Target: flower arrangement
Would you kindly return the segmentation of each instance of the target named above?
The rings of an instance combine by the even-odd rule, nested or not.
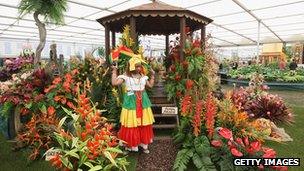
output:
[[[78,169],[87,170],[91,169],[98,170],[110,170],[116,168],[122,170],[126,170],[126,165],[128,164],[125,157],[121,156],[122,152],[119,147],[119,140],[113,133],[111,124],[107,123],[107,119],[101,116],[94,106],[91,106],[89,99],[85,93],[83,93],[78,95],[75,107],[73,110],[64,109],[67,115],[59,123],[60,132],[54,134],[56,141],[60,146],[51,149],[59,152],[49,160],[53,166],[59,169],[77,170]],[[65,131],[62,125],[66,124],[68,119],[71,119],[72,127],[70,130]]]

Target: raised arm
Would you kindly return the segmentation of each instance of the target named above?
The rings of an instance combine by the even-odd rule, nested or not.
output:
[[[151,77],[150,78],[147,82],[147,86],[151,88],[154,86],[155,74],[155,73],[152,69],[151,71]]]
[[[122,84],[124,80],[120,78],[117,78],[117,67],[116,66],[112,66],[112,77],[111,82],[113,86],[117,86]]]

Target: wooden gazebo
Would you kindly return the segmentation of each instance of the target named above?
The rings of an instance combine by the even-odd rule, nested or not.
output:
[[[201,29],[201,40],[204,44],[205,40],[205,26],[213,21],[206,17],[189,10],[183,8],[172,6],[158,1],[154,1],[150,3],[138,6],[107,16],[106,16],[96,20],[105,27],[105,45],[106,55],[110,55],[110,30],[112,34],[112,48],[115,47],[115,32],[123,32],[123,26],[129,23],[130,27],[131,37],[133,40],[137,40],[138,35],[166,35],[166,54],[168,53],[169,47],[169,35],[172,34],[180,33],[180,46],[184,48],[186,36],[185,30],[186,26],[190,28],[193,31]],[[183,53],[181,47],[180,52],[180,56],[183,60]]]

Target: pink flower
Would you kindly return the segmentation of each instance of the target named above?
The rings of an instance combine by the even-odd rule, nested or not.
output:
[[[276,157],[276,153],[273,149],[269,148],[263,148],[263,152],[264,152],[263,158],[275,158]]]
[[[212,140],[211,143],[213,146],[217,148],[222,146],[222,141],[218,140]]]
[[[237,157],[242,157],[243,155],[243,153],[242,153],[235,148],[231,148],[231,150],[230,150],[232,154],[233,155]]]
[[[220,135],[226,139],[232,139],[232,131],[226,128],[222,128],[218,131],[219,135]]]

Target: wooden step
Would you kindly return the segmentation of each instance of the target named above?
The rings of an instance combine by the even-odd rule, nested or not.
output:
[[[155,129],[173,129],[177,127],[177,124],[154,124],[153,127]]]
[[[174,139],[170,136],[155,136],[153,140],[155,141],[160,140],[170,140]]]
[[[165,103],[161,104],[163,103],[160,103],[156,104],[152,104],[151,108],[152,107],[176,107],[176,104],[172,103]]]
[[[174,114],[175,115],[171,114],[173,115],[169,114],[171,115],[165,114],[154,114],[153,116],[156,118],[167,118],[165,117],[174,118],[178,116]]]

